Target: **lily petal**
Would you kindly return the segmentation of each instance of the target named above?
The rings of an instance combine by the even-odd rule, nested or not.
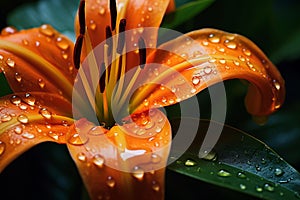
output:
[[[73,158],[78,168],[92,200],[93,199],[109,198],[112,199],[163,199],[164,193],[164,173],[170,147],[171,137],[171,129],[168,121],[164,114],[157,110],[153,110],[148,114],[150,118],[138,116],[132,116],[132,121],[121,126],[115,126],[108,130],[93,124],[84,119],[77,121],[74,125],[69,134],[68,147]]]
[[[158,86],[148,86],[133,99],[133,105],[141,104],[142,101],[147,101],[149,106],[153,106],[157,104],[161,106],[167,106],[188,98],[196,94],[209,86],[222,81],[235,78],[248,80],[251,84],[246,97],[246,105],[248,112],[255,116],[262,116],[269,115],[281,106],[285,97],[285,92],[284,81],[277,69],[260,49],[252,42],[248,39],[240,35],[227,33],[219,30],[211,29],[204,29],[192,32],[168,42],[162,45],[152,54],[147,59],[147,63],[162,63],[161,67],[152,68],[148,66],[148,74],[141,79],[151,80],[155,82],[160,83]],[[168,98],[162,102],[162,97]],[[145,109],[143,105],[139,109]],[[165,88],[162,90],[160,84]],[[153,73],[154,69],[157,72]]]
[[[69,126],[72,122],[69,117],[64,117],[66,114],[70,115],[71,108],[71,104],[58,95],[50,95],[38,93],[27,94],[17,94],[5,96],[0,99],[0,171],[18,156],[33,146],[42,142],[49,141],[60,143],[65,143],[65,134],[68,132]],[[41,100],[47,98],[47,101]]]
[[[5,28],[0,36],[0,67],[3,71],[11,87],[14,92],[39,91],[60,94],[70,99],[72,94],[72,86],[76,72],[72,63],[72,59],[73,43],[67,38],[59,33],[49,25],[42,25],[41,27],[27,30],[17,31],[7,33]]]

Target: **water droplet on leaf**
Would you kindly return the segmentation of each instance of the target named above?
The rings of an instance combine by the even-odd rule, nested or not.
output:
[[[217,175],[223,177],[228,177],[232,175],[227,171],[222,169],[218,171]]]

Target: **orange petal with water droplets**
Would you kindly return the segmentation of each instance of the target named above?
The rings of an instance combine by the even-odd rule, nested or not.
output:
[[[59,96],[52,95],[30,94],[16,94],[7,96],[0,98],[0,172],[11,162],[17,157],[30,148],[42,142],[51,141],[59,143],[65,143],[65,135],[68,131],[69,127],[72,122],[70,118],[61,116],[64,114],[72,112],[70,104]],[[65,110],[69,107],[69,111]],[[46,100],[47,95],[47,102]]]
[[[59,33],[49,25],[42,25],[41,27],[27,30],[17,31],[8,34],[4,31],[0,37],[0,67],[5,73],[5,75],[13,91],[16,92],[36,91],[49,92],[62,95],[70,99],[72,91],[72,86],[76,73],[76,71],[72,65],[73,43],[67,38]]]
[[[69,134],[68,145],[69,150],[79,170],[85,184],[90,195],[91,199],[103,198],[118,199],[163,199],[164,193],[164,174],[170,146],[171,138],[171,129],[168,121],[164,114],[157,110],[152,110],[149,115],[138,115],[132,116],[132,119],[128,119],[123,126],[115,126],[108,130],[100,126],[96,126],[92,123],[84,119],[77,121],[74,125]]]
[[[246,105],[248,112],[255,116],[263,116],[268,115],[280,107],[284,100],[285,96],[285,90],[284,81],[277,69],[260,49],[252,42],[248,39],[240,35],[227,33],[219,30],[211,29],[202,29],[202,30],[191,32],[174,40],[168,42],[159,47],[156,51],[147,58],[148,68],[144,67],[147,73],[140,80],[152,81],[159,84],[157,86],[153,85],[140,90],[138,95],[133,99],[134,105],[139,105],[145,98],[150,107],[157,103],[162,106],[170,105],[188,98],[196,94],[209,86],[222,81],[235,78],[249,80],[250,84],[246,98]],[[158,67],[152,68],[148,63],[159,63],[163,64]],[[162,104],[161,97],[167,98]],[[161,83],[165,89],[161,90]],[[143,105],[139,109],[145,109]]]

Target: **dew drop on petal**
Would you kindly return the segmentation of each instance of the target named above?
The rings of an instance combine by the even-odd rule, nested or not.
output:
[[[0,141],[0,156],[4,154],[6,148],[6,144],[4,142]]]
[[[161,157],[160,156],[156,154],[152,154],[151,157],[151,162],[154,163],[159,163],[161,161]]]
[[[99,13],[100,15],[104,15],[106,11],[104,7],[100,6],[99,9]]]
[[[15,77],[16,81],[20,83],[22,80],[22,78],[19,73],[15,73]]]
[[[27,132],[24,132],[21,136],[26,139],[31,139],[35,138],[35,135],[31,133]]]
[[[157,192],[160,190],[160,186],[159,185],[156,181],[152,181],[152,189]]]
[[[43,89],[45,86],[45,81],[44,83],[43,79],[39,78],[38,80],[38,84],[41,89]]]
[[[6,63],[9,67],[14,68],[15,66],[15,61],[9,58],[6,60]]]
[[[87,139],[89,138],[83,135],[82,136],[77,133],[75,133],[75,134],[71,136],[68,140],[69,143],[76,146],[78,145],[79,146],[84,144],[88,142],[89,139]]]
[[[82,162],[85,162],[87,160],[86,155],[82,152],[77,154],[77,159]]]
[[[279,83],[277,82],[279,81],[273,80],[274,88],[275,86],[276,90],[280,90],[281,87]]]
[[[201,81],[199,76],[194,76],[193,75],[192,80],[193,85],[198,85],[200,82]]]
[[[252,54],[250,50],[246,49],[243,49],[243,53],[247,56],[251,56],[251,54]]]
[[[21,123],[25,124],[29,122],[29,120],[27,116],[23,114],[20,114],[17,118],[17,120]]]
[[[217,36],[213,34],[211,34],[208,36],[208,40],[212,43],[219,43],[220,41],[220,37]]]
[[[13,118],[9,115],[7,114],[3,114],[5,115],[2,115],[0,119],[2,119],[0,121],[5,122],[7,122],[11,120]]]
[[[14,129],[14,132],[19,135],[20,134],[22,134],[23,130],[24,129],[20,126],[16,126]]]
[[[39,32],[46,36],[50,37],[54,35],[54,31],[52,27],[49,25],[45,24],[41,26],[40,25]]]
[[[141,181],[142,179],[143,181],[144,174],[144,170],[137,166],[136,165],[133,169],[132,174],[133,177]]]
[[[98,27],[97,26],[94,20],[90,20],[89,28],[92,30],[94,30]]]
[[[227,171],[223,169],[222,169],[218,171],[217,175],[221,177],[228,177],[232,175]]]
[[[19,96],[15,95],[11,96],[10,100],[12,104],[17,105],[19,105],[21,102],[21,98]]]
[[[237,44],[234,42],[229,40],[225,40],[225,42],[224,43],[227,48],[232,49],[236,49],[237,48]]]
[[[56,43],[57,47],[63,50],[67,50],[69,47],[70,46],[68,40],[63,37],[59,37],[56,39]]]
[[[48,119],[48,120],[52,118],[52,115],[50,111],[46,108],[42,108],[39,110],[39,114],[41,114],[44,118]]]
[[[49,131],[47,135],[51,138],[55,140],[58,140],[59,139],[59,135],[52,131]]]
[[[105,161],[103,157],[100,155],[96,155],[93,157],[93,161],[94,165],[98,167],[98,168],[102,168],[104,164],[104,160]]]
[[[35,97],[30,94],[31,93],[26,93],[24,98],[22,100],[26,103],[31,106],[34,106],[36,101]]]
[[[112,176],[108,176],[106,182],[107,186],[109,186],[111,188],[115,187],[116,183]]]

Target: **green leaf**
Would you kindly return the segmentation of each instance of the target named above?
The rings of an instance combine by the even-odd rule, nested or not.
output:
[[[170,161],[175,161],[167,168],[171,170],[212,184],[231,189],[257,197],[265,199],[300,199],[300,174],[291,166],[265,144],[249,135],[241,131],[224,125],[222,133],[216,145],[214,146],[212,151],[203,158],[199,158],[199,150],[208,127],[219,128],[223,126],[219,123],[189,118],[188,121],[192,125],[199,123],[199,128],[197,132],[197,136],[189,149],[179,158],[177,157],[178,153],[176,149],[172,149],[170,157]],[[180,120],[171,120],[173,130],[176,134]]]
[[[181,6],[180,7],[176,9],[176,11],[167,15],[164,19],[163,24],[162,22],[162,27],[171,29],[176,27],[181,24],[191,19],[198,14],[203,10],[209,6],[215,0],[198,0],[196,1],[190,2]]]
[[[0,97],[3,96],[7,95],[12,93],[12,91],[8,84],[8,82],[7,82],[3,73],[0,73],[0,82],[1,86],[0,93]]]
[[[37,2],[22,5],[10,13],[7,20],[9,25],[13,25],[19,29],[25,29],[39,26],[43,24],[50,24],[59,31],[66,35],[73,40],[75,38],[74,31],[74,19],[78,5],[79,1],[77,0],[67,0],[69,1],[61,0],[42,0]]]

